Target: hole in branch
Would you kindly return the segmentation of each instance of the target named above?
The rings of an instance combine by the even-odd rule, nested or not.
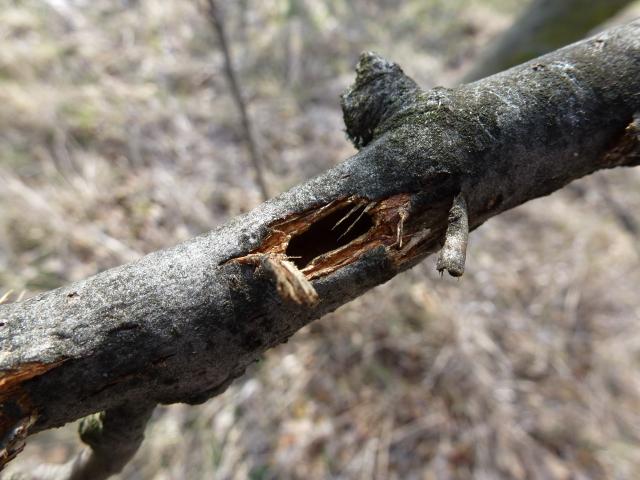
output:
[[[349,243],[370,230],[373,226],[372,217],[365,211],[366,205],[361,205],[355,209],[353,205],[348,205],[335,211],[314,223],[310,228],[303,233],[292,238],[287,246],[286,253],[300,270],[319,256],[337,249]]]

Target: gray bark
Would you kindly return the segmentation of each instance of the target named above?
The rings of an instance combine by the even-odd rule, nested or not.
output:
[[[285,341],[301,327],[416,264],[445,244],[449,213],[456,197],[471,231],[491,217],[534,198],[546,195],[595,170],[640,164],[640,108],[640,20],[481,81],[451,89],[423,91],[396,66],[373,54],[362,54],[355,83],[342,99],[347,132],[361,151],[338,166],[210,232],[169,249],[156,252],[131,263],[18,303],[0,306],[0,457],[3,464],[17,453],[27,435],[127,403],[200,403],[221,392],[267,349]]]
[[[498,72],[536,57],[580,39],[614,15],[636,0],[532,0],[513,24],[491,47],[487,49],[471,71],[466,74],[465,81],[473,81]]]
[[[465,77],[466,81],[477,80],[556,49],[583,38],[587,33],[592,32],[636,0],[532,0],[524,11],[508,30],[497,39],[484,53]],[[596,189],[622,229],[634,237],[634,243],[640,251],[637,240],[639,236],[640,227],[632,214],[616,201],[615,196],[607,188],[605,179],[601,179]]]

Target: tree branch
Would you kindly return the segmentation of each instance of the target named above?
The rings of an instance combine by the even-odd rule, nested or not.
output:
[[[472,81],[495,73],[556,49],[580,39],[633,2],[635,0],[532,0],[512,26],[495,41],[475,63],[473,68],[465,75],[465,81]],[[600,179],[597,185],[598,192],[620,226],[629,234],[634,237],[634,245],[640,251],[637,240],[640,236],[640,230],[634,216],[618,203],[614,195],[610,192],[604,179]]]
[[[454,198],[464,198],[470,231],[503,211],[552,192],[598,169],[638,165],[640,159],[640,104],[640,20],[484,80],[452,89],[420,90],[397,66],[373,54],[362,55],[355,84],[342,98],[347,130],[361,151],[338,166],[213,231],[172,248],[150,254],[140,260],[22,302],[0,306],[0,464],[17,455],[26,436],[101,411],[139,403],[200,403],[225,390],[262,352],[286,340],[301,327],[421,261],[444,243]]]
[[[18,479],[33,480],[104,480],[115,474],[119,473],[135,454],[142,442],[146,425],[156,405],[144,403],[137,405],[120,406],[82,419],[79,426],[79,433],[82,440],[89,448],[81,450],[76,456],[64,465],[44,465],[39,467],[32,473],[26,477],[19,475]]]
[[[481,58],[476,61],[473,68],[465,75],[465,82],[477,80],[529,60],[583,38],[604,22],[634,2],[636,0],[531,0],[519,17],[506,32],[502,34],[496,42],[482,54]]]

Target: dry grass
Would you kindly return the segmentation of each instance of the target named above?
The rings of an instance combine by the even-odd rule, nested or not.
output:
[[[327,479],[524,479],[635,478],[640,472],[640,319],[638,238],[632,238],[617,225],[591,178],[565,190],[502,215],[472,234],[467,272],[461,281],[438,277],[432,259],[305,329],[285,345],[268,353],[252,371],[222,395],[199,407],[173,406],[157,409],[142,450],[120,479]],[[9,289],[30,295],[135,258],[144,253],[182,241],[254,206],[259,200],[221,71],[221,58],[197,3],[174,0],[1,1],[0,13],[0,296]],[[359,50],[375,49],[400,62],[422,85],[452,84],[490,37],[507,25],[519,2],[455,0],[309,2],[308,16],[287,19],[283,0],[251,1],[243,21],[235,1],[228,11],[232,43],[262,148],[270,165],[268,178],[273,190],[283,190],[337,163],[353,151],[344,138],[336,94],[353,78],[352,67]],[[79,445],[72,425],[36,436],[11,469],[67,458]],[[640,206],[640,175],[635,171],[604,172],[617,200],[636,213]]]

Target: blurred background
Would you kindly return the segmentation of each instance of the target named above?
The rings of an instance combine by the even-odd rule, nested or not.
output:
[[[640,233],[640,170],[615,170],[588,177],[563,190],[494,218],[471,235],[466,274],[461,280],[438,276],[432,258],[301,331],[286,344],[272,351],[223,394],[200,406],[175,405],[157,408],[141,450],[118,479],[627,479],[640,477]],[[221,0],[214,19],[205,2],[178,0],[0,0],[0,297],[13,301],[77,280],[212,229],[263,201],[255,168],[272,196],[331,167],[354,153],[343,132],[338,95],[354,78],[353,68],[361,50],[373,50],[397,62],[423,87],[458,84],[527,4],[514,0]],[[26,449],[6,471],[25,470],[43,462],[64,462],[80,448],[75,424],[32,437]],[[622,22],[640,15],[637,1],[608,22]],[[224,42],[234,68],[232,83],[224,54]]]

